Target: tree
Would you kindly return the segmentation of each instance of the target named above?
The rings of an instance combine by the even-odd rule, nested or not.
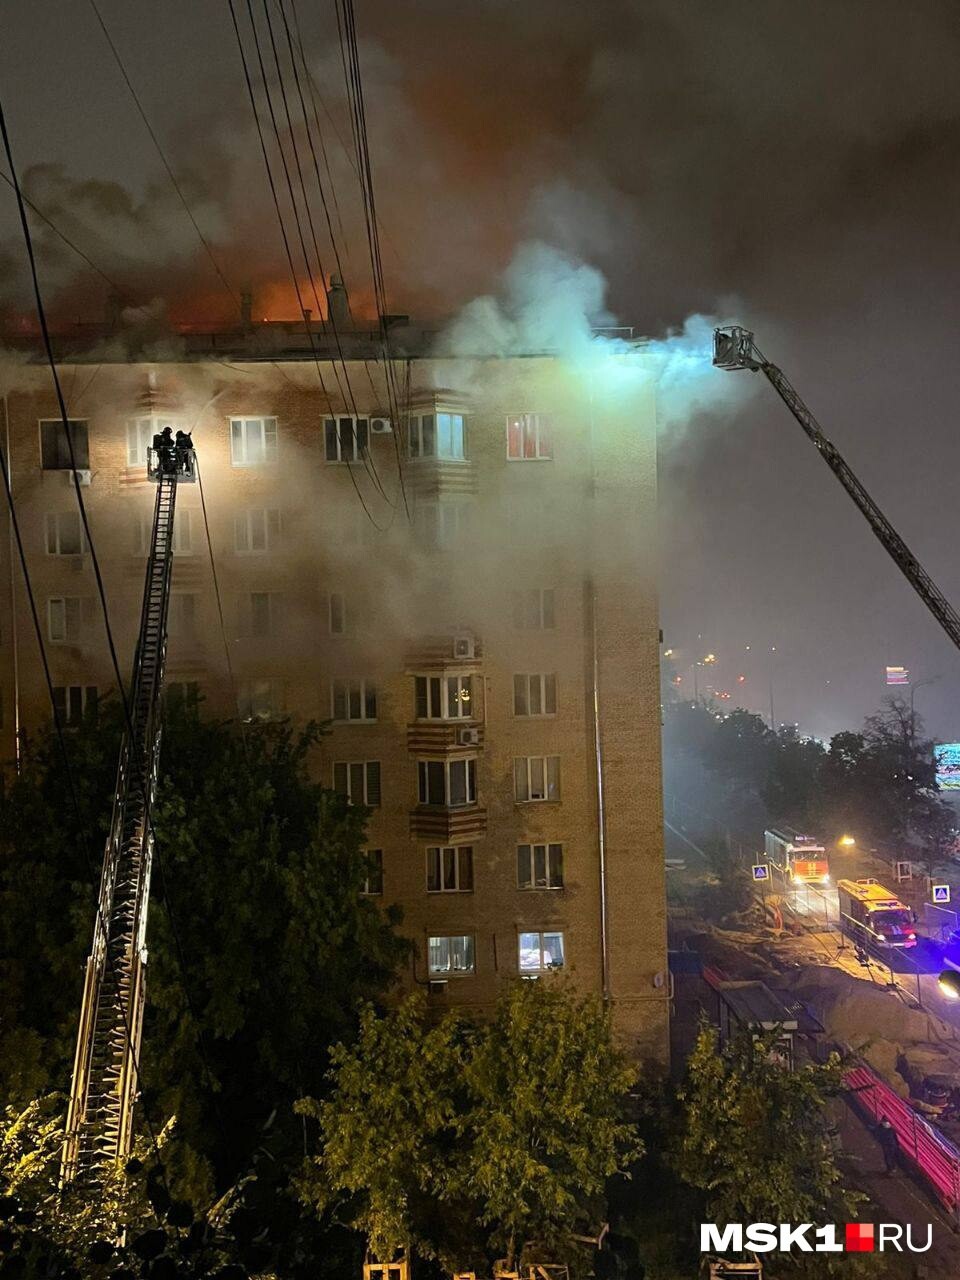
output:
[[[825,753],[821,742],[801,736],[793,726],[784,726],[776,733],[769,771],[762,790],[763,798],[769,812],[779,820],[789,821],[802,828],[808,824],[815,811],[820,789],[819,777]]]
[[[575,1233],[603,1218],[605,1181],[641,1153],[635,1134],[621,1112],[633,1072],[613,1043],[607,1015],[594,997],[577,997],[565,982],[512,983],[504,988],[491,1021],[479,1025],[453,1013],[431,1024],[422,997],[415,996],[384,1018],[365,1012],[358,1044],[334,1051],[334,1090],[325,1102],[305,1101],[300,1109],[320,1122],[320,1144],[299,1187],[306,1201],[325,1212],[338,1200],[352,1224],[365,1232],[379,1257],[390,1257],[402,1245],[459,1270],[504,1254],[512,1263],[528,1244],[534,1253],[569,1258]]]
[[[364,811],[311,781],[307,767],[321,734],[313,725],[297,733],[289,725],[235,726],[204,722],[185,712],[167,715],[155,820],[157,847],[148,941],[150,953],[143,1049],[143,1117],[177,1117],[177,1138],[168,1148],[167,1169],[176,1193],[203,1207],[248,1173],[254,1151],[269,1148],[276,1193],[258,1200],[252,1187],[245,1198],[276,1220],[286,1214],[290,1249],[297,1248],[302,1212],[286,1186],[303,1150],[302,1124],[292,1112],[300,1094],[323,1095],[330,1045],[353,1038],[359,1004],[380,998],[409,951],[396,931],[397,915],[383,912],[361,892],[368,865],[364,849]],[[84,956],[90,945],[99,866],[109,817],[119,731],[117,710],[105,707],[100,719],[67,735],[82,812],[75,816],[57,744],[46,734],[29,744],[23,771],[0,792],[0,976],[6,1017],[0,1040],[0,1086],[8,1100],[19,1103],[69,1081]]]
[[[686,1081],[677,1092],[682,1105],[673,1160],[679,1176],[705,1194],[706,1222],[823,1222],[857,1220],[857,1207],[866,1198],[844,1188],[827,1131],[826,1101],[841,1088],[841,1060],[833,1054],[825,1064],[808,1063],[789,1071],[775,1053],[777,1032],[756,1037],[745,1029],[719,1050],[716,1030],[703,1026],[688,1064]],[[824,1255],[812,1255],[816,1264],[805,1264],[802,1253],[795,1260],[799,1269],[823,1275]],[[843,1256],[837,1269],[847,1269],[850,1261]]]

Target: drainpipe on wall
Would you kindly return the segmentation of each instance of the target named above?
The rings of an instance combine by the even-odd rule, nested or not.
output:
[[[600,902],[600,931],[602,992],[604,1001],[609,1003],[610,995],[606,845],[605,799],[600,707],[597,610],[596,589],[592,570],[588,582],[591,636],[591,689],[595,751],[596,784],[598,823],[598,859]],[[597,499],[597,476],[594,446],[595,432],[593,387],[591,375],[589,398],[589,433],[592,465],[591,494],[594,504]],[[595,542],[592,541],[592,552],[595,553]]]
[[[11,619],[10,623],[14,688],[14,702],[15,764],[16,770],[19,775],[21,764],[20,699],[18,634],[14,569],[15,550],[12,512],[9,516],[8,534],[9,538],[8,553],[9,559]],[[5,462],[12,504],[12,467],[10,449],[8,394],[5,390],[2,397],[5,445],[4,446]]]

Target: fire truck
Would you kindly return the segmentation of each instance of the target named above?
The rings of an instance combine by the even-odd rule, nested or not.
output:
[[[880,948],[912,948],[918,944],[914,912],[873,878],[842,880],[837,884],[841,927],[844,932],[862,945]]]
[[[825,886],[830,884],[829,864],[825,848],[814,836],[800,833],[789,827],[768,828],[764,834],[766,859],[769,863],[778,869],[785,881],[793,885],[816,885]]]

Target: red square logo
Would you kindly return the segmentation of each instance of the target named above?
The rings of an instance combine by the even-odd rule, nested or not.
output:
[[[845,1247],[848,1252],[874,1252],[874,1225],[863,1223],[847,1223],[845,1227]]]

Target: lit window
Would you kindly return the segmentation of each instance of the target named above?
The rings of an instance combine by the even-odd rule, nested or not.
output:
[[[380,896],[383,892],[383,850],[366,850],[367,869],[361,892],[365,896]]]
[[[560,756],[542,757],[515,757],[514,765],[515,799],[519,802],[552,801],[560,800]]]
[[[71,470],[74,464],[78,470],[89,470],[89,458],[88,427],[86,421],[68,420],[75,462],[71,461],[70,448],[63,421],[58,419],[40,421],[41,445],[41,466],[43,470]]]
[[[55,686],[53,690],[53,703],[60,723],[70,726],[77,726],[86,718],[92,718],[96,715],[98,699],[98,689],[94,686]]]
[[[347,625],[346,620],[346,607],[344,594],[337,592],[331,592],[328,598],[328,618],[329,634],[334,635],[342,635],[346,634]]]
[[[471,935],[454,935],[452,936],[434,936],[428,938],[428,965],[430,974],[452,974],[473,973],[475,969],[475,955],[474,940]]]
[[[552,436],[550,419],[543,414],[521,414],[507,417],[507,459],[516,461],[546,459],[552,458]]]
[[[443,893],[468,892],[473,890],[473,848],[468,846],[457,847],[428,847],[426,851],[426,867],[427,891],[431,893]]]
[[[420,804],[450,807],[462,807],[476,802],[476,759],[444,761],[418,760],[418,791]]]
[[[377,702],[377,688],[374,682],[362,679],[335,679],[332,683],[332,719],[339,721],[375,721],[378,715]]]
[[[233,466],[252,466],[275,462],[277,458],[277,420],[274,416],[266,418],[230,418],[231,460]]]
[[[465,457],[465,430],[463,414],[441,412],[434,414],[413,415],[408,420],[408,446],[410,458],[433,457],[462,461]]]
[[[519,939],[519,969],[521,973],[537,973],[560,968],[564,966],[564,937],[562,932],[555,931],[520,932]]]
[[[71,556],[80,555],[86,548],[86,541],[78,512],[60,512],[46,515],[46,549],[48,554]]]
[[[472,692],[473,682],[471,675],[415,677],[415,710],[417,719],[450,719],[469,718],[474,715]]]
[[[238,694],[239,713],[242,720],[249,722],[254,720],[267,721],[279,718],[283,715],[284,698],[282,680],[264,679],[242,682]]]
[[[154,436],[163,432],[164,428],[169,427],[175,432],[182,424],[172,419],[149,416],[131,420],[127,424],[127,466],[131,468],[146,467],[148,462],[148,451],[152,446]]]
[[[280,510],[275,509],[250,509],[235,516],[234,529],[235,551],[239,554],[257,554],[266,552],[274,546],[279,539],[281,528]]]
[[[336,419],[327,417],[324,421],[325,451],[325,460],[331,463],[352,462],[361,460],[363,453],[369,448],[369,422],[367,418],[341,416]]]
[[[377,807],[381,804],[380,761],[361,761],[359,762],[335,762],[333,766],[334,790],[353,804]]]
[[[80,641],[90,601],[75,597],[52,597],[47,601],[48,625],[48,639],[54,642],[76,643]]]
[[[554,590],[550,588],[536,588],[513,593],[513,620],[515,629],[536,630],[553,629],[555,625],[555,605]]]
[[[519,889],[563,889],[563,848],[561,844],[522,844],[517,846],[517,883]]]
[[[552,674],[516,674],[514,678],[514,714],[518,716],[547,716],[556,714],[556,676]]]

